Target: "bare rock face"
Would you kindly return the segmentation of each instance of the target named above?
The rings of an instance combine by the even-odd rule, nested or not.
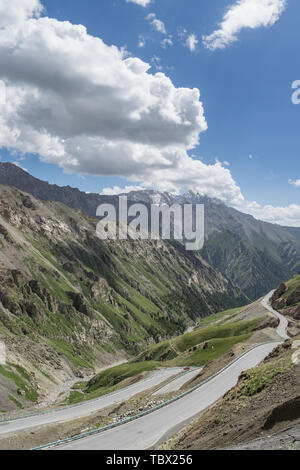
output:
[[[300,305],[296,305],[296,306],[288,308],[285,312],[286,314],[291,316],[292,318],[296,320],[300,320]]]
[[[5,227],[0,224],[0,236],[3,236],[5,240],[9,243],[13,243],[14,241],[7,230],[6,229]]]
[[[42,300],[43,298],[43,290],[41,286],[40,285],[39,281],[35,280],[31,280],[28,282],[30,289],[31,287],[32,292],[39,296]]]
[[[27,196],[23,196],[22,201],[24,207],[28,209],[35,210],[36,210],[36,206],[32,200],[29,195],[25,195]]]
[[[14,269],[15,270],[11,270],[11,275],[15,286],[20,287],[24,282],[24,277],[21,271]]]
[[[287,290],[288,289],[285,283],[281,283],[280,285],[274,293],[272,297],[272,301],[275,301],[279,299]]]
[[[63,269],[69,273],[74,274],[76,273],[76,267],[73,263],[69,262],[68,262],[63,265]]]
[[[279,299],[277,300],[272,302],[272,305],[275,310],[280,310],[286,307],[286,299]]]
[[[30,318],[31,317],[34,321],[39,322],[43,321],[44,317],[44,313],[32,302],[30,301],[25,301],[24,306],[23,308]]]
[[[5,309],[9,310],[12,313],[16,315],[17,315],[20,313],[20,309],[18,304],[4,291],[0,291],[0,301]]]
[[[79,293],[69,292],[68,294],[71,299],[73,303],[73,307],[79,312],[91,318],[93,316],[91,311],[90,311],[85,303],[83,295]]]
[[[262,322],[257,329],[260,330],[260,329],[264,329],[269,327],[270,328],[277,328],[279,324],[279,320],[280,319],[269,316],[271,317],[266,317]]]
[[[296,290],[289,295],[286,300],[286,304],[287,306],[294,305],[300,302],[300,285],[299,285]]]

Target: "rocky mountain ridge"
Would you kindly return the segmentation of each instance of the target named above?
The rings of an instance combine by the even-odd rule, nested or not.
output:
[[[177,196],[155,191],[134,191],[127,194],[129,203],[142,202],[148,205],[162,203],[170,204],[198,203],[205,204],[205,245],[200,255],[211,265],[221,272],[240,288],[247,297],[254,300],[277,286],[281,282],[290,278],[300,270],[300,228],[285,227],[260,221],[250,216],[225,205],[220,201],[190,192],[186,194]],[[8,184],[29,193],[42,200],[48,201],[52,200],[62,202],[75,209],[79,209],[91,216],[95,216],[98,205],[108,202],[118,207],[118,197],[84,193],[75,188],[52,185],[33,177],[23,170],[10,163],[0,163],[0,184]]]

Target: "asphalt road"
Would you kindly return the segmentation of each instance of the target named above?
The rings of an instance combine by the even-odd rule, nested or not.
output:
[[[262,344],[251,350],[222,372],[193,392],[170,404],[150,414],[128,423],[95,435],[68,443],[56,448],[60,450],[141,450],[148,449],[169,438],[186,424],[217,401],[237,383],[240,373],[257,365],[276,347],[282,342]],[[269,301],[274,292],[270,292],[262,301],[262,305],[279,318],[280,322],[276,332],[283,340],[288,339],[287,328],[288,324],[287,319],[270,307]]]
[[[172,368],[160,370],[155,372],[145,379],[137,383],[113,393],[104,396],[97,399],[81,403],[75,406],[68,407],[60,410],[56,410],[38,414],[34,416],[22,418],[16,420],[0,422],[0,436],[17,431],[24,431],[36,427],[48,424],[68,421],[85,416],[115,404],[119,403],[132,397],[138,393],[156,386],[175,375],[183,371],[183,367],[179,368]]]
[[[250,351],[236,362],[198,389],[186,396],[150,414],[131,422],[84,439],[74,441],[55,448],[59,450],[142,450],[151,448],[158,443],[169,438],[187,423],[213,404],[235,385],[241,372],[254,367],[264,359],[280,342],[261,345]]]
[[[277,317],[278,317],[280,321],[279,325],[277,329],[277,333],[281,338],[285,340],[290,339],[290,338],[287,333],[288,321],[285,317],[276,311],[270,306],[269,302],[271,298],[275,291],[273,289],[261,302],[263,306]]]
[[[62,445],[56,449],[101,450],[139,450],[151,448],[159,442],[166,439],[214,403],[236,384],[240,373],[255,366],[263,360],[280,342],[260,345],[250,351],[233,364],[196,390],[182,398],[152,413],[131,422],[93,436]],[[39,426],[71,420],[85,416],[117,403],[127,400],[138,393],[156,386],[182,371],[182,368],[173,368],[155,372],[146,379],[111,394],[78,405],[33,416],[5,422],[0,422],[0,435],[31,429]],[[287,339],[287,319],[274,310],[267,304],[272,294],[271,292],[262,302],[263,306],[276,315],[281,320],[277,330],[280,337]]]
[[[169,393],[180,390],[181,387],[186,383],[191,380],[199,374],[203,368],[194,368],[190,371],[185,373],[176,379],[167,384],[153,393],[153,395],[160,395]]]

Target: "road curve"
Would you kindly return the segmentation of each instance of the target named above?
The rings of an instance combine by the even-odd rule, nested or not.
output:
[[[280,342],[260,345],[251,350],[226,369],[194,391],[180,399],[166,406],[136,420],[104,432],[89,437],[56,447],[56,450],[142,450],[151,448],[159,442],[168,438],[199,414],[212,405],[237,383],[238,378],[242,371],[248,370],[261,362]]]
[[[282,343],[279,341],[260,345],[251,350],[219,374],[191,393],[168,405],[136,420],[95,435],[59,446],[57,450],[142,450],[151,448],[161,441],[165,440],[206,409],[210,407],[235,385],[241,372],[256,366],[276,347]],[[280,321],[277,331],[278,335],[284,340],[289,339],[287,332],[288,323],[285,317],[277,312],[269,305],[269,301],[274,291],[272,291],[261,301],[264,307],[278,317]]]
[[[184,373],[177,378],[171,381],[164,386],[155,391],[152,395],[160,395],[169,393],[180,390],[181,387],[186,383],[191,380],[199,374],[203,368],[193,368],[188,372]]]
[[[273,295],[275,291],[275,289],[268,294],[266,296],[261,302],[264,308],[265,308],[275,315],[280,321],[279,325],[276,331],[279,336],[284,340],[290,339],[290,338],[287,332],[288,324],[288,320],[282,315],[273,309],[270,305],[270,300]]]
[[[0,436],[19,431],[23,431],[44,425],[68,421],[88,415],[112,405],[129,399],[138,393],[154,387],[184,370],[181,366],[176,368],[172,368],[160,370],[153,373],[148,377],[128,387],[119,390],[110,394],[105,395],[96,399],[84,402],[77,405],[34,415],[9,421],[0,421]]]

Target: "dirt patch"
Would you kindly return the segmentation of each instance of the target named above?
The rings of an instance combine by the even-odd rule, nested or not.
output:
[[[266,430],[271,429],[277,424],[283,422],[291,421],[295,420],[300,419],[300,396],[292,399],[274,408],[268,417],[263,427]]]

